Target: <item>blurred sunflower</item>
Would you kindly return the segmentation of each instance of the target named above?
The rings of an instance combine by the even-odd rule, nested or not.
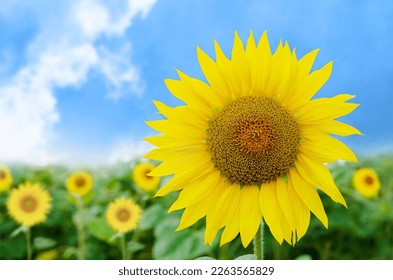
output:
[[[130,199],[120,198],[113,201],[115,202],[110,203],[106,212],[106,219],[108,224],[115,230],[122,233],[126,233],[135,229],[139,222],[141,215],[141,208]]]
[[[0,168],[0,192],[4,192],[8,190],[10,187],[12,183],[12,176],[10,171],[6,165],[2,165],[1,163]]]
[[[153,164],[149,163],[138,163],[134,168],[132,174],[136,185],[141,189],[147,192],[157,191],[156,190],[160,181],[160,177],[153,177],[146,174],[150,173],[153,170],[155,166]]]
[[[53,249],[49,250],[38,253],[35,259],[38,260],[54,260],[58,259],[59,255],[59,253],[56,249]]]
[[[369,168],[359,168],[354,174],[352,180],[353,178],[353,184],[356,190],[363,196],[367,198],[371,198],[377,196],[380,189],[380,182],[377,174],[373,169]]]
[[[225,56],[219,45],[215,42],[216,61],[212,59],[198,47],[197,52],[201,68],[209,84],[203,82],[178,71],[179,80],[165,80],[167,87],[174,96],[184,101],[185,105],[172,108],[158,101],[153,101],[157,108],[167,119],[146,122],[154,129],[163,134],[145,139],[158,147],[147,154],[146,158],[163,161],[148,175],[163,176],[174,174],[173,178],[157,192],[156,196],[163,196],[173,191],[181,190],[179,197],[168,211],[173,211],[185,208],[178,230],[185,229],[206,215],[205,242],[211,244],[220,229],[224,228],[221,238],[221,245],[231,241],[240,233],[243,246],[247,246],[256,234],[263,218],[276,240],[280,243],[284,240],[293,245],[307,232],[311,210],[327,229],[328,220],[315,186],[326,193],[332,200],[346,206],[346,203],[324,163],[339,160],[357,161],[356,156],[349,148],[329,134],[344,136],[361,133],[353,127],[334,119],[352,112],[359,105],[345,102],[355,97],[348,94],[341,94],[333,97],[310,100],[329,78],[332,70],[332,62],[310,73],[318,50],[313,51],[298,60],[294,49],[290,50],[288,43],[279,45],[272,55],[266,31],[256,45],[252,31],[245,47],[236,32],[230,60]]]
[[[51,197],[47,191],[42,188],[39,184],[26,183],[21,185],[17,188],[12,190],[7,201],[7,206],[9,214],[19,223],[25,226],[31,227],[32,226],[46,221],[47,215],[51,208]]]
[[[66,185],[67,189],[70,193],[77,194],[82,196],[86,194],[92,189],[93,185],[93,180],[92,176],[88,173],[83,171],[77,171],[73,173],[67,178],[67,180]]]

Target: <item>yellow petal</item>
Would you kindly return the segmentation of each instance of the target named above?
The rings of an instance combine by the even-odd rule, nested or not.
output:
[[[203,82],[198,79],[194,78],[191,77],[180,71],[177,71],[180,78],[182,82],[183,82],[187,85],[191,92],[195,94],[196,96],[200,96],[201,101],[203,102],[211,108],[214,108],[222,106],[223,102],[223,101],[217,94],[213,89]],[[201,110],[198,106],[196,109]]]
[[[311,123],[303,123],[302,125],[302,129],[305,130],[312,132],[319,133],[325,133],[332,134],[340,136],[347,136],[356,134],[359,135],[363,135],[361,132],[354,127],[345,123],[336,120],[330,119],[325,119],[318,121],[314,121]]]
[[[301,177],[297,170],[293,168],[290,169],[290,174],[289,178],[294,189],[298,195],[304,203],[313,213],[321,222],[328,229],[328,219],[324,209],[323,205],[317,192],[314,186],[309,183]]]
[[[236,73],[235,78],[232,82],[232,84],[237,84],[237,90],[240,90],[239,95],[250,95],[252,84],[250,66],[248,59],[244,50],[243,42],[241,40],[237,32],[235,32],[234,38],[234,42],[231,59],[234,72]]]
[[[188,106],[178,106],[173,108],[159,101],[152,100],[154,104],[161,114],[162,114],[168,119],[175,122],[200,129],[204,130],[207,126],[207,120],[199,111],[193,110]]]
[[[203,73],[209,83],[215,92],[220,96],[225,96],[230,90],[230,85],[227,84],[227,80],[225,76],[221,74],[219,66],[202,50],[198,46],[197,52],[199,63]]]
[[[319,51],[319,49],[316,49],[308,53],[300,59],[298,63],[299,65],[299,76],[303,77],[309,74],[311,70],[317,55]]]
[[[220,186],[223,190],[217,201],[214,208],[207,214],[206,219],[205,242],[206,243],[212,244],[216,236],[218,231],[225,225],[226,216],[227,214],[227,210],[231,203],[232,195],[236,190],[235,190],[225,183],[223,181]]]
[[[283,213],[288,222],[288,223],[292,231],[296,228],[296,223],[294,213],[295,209],[292,208],[292,204],[289,197],[288,190],[288,186],[286,182],[283,179],[279,178],[276,183],[277,193],[278,200]]]
[[[207,214],[203,208],[202,208],[200,204],[196,204],[198,205],[192,205],[187,207],[184,211],[181,218],[179,225],[175,231],[179,231],[183,229],[191,226]],[[203,203],[203,202],[204,201],[200,202]]]
[[[262,185],[260,192],[259,203],[260,201],[260,208],[263,214],[263,217],[271,232],[277,241],[281,244],[283,240],[283,233],[281,227],[281,216],[282,212],[278,199],[276,191],[276,182],[270,182],[272,183]]]
[[[221,237],[220,246],[221,246],[231,241],[236,237],[240,230],[240,208],[242,204],[242,198],[240,189],[238,189],[238,191],[233,193],[233,200],[231,205],[228,211],[228,213],[226,221],[226,225]]]
[[[170,212],[181,209],[194,204],[200,201],[205,198],[210,194],[213,189],[217,187],[219,180],[222,180],[220,173],[216,170],[207,174],[202,178],[181,191],[179,196],[177,200],[173,204],[169,210]]]
[[[175,148],[166,148],[154,149],[145,155],[144,157],[148,159],[163,161],[169,159],[177,160],[175,159],[178,157],[182,157],[187,155],[188,154],[200,152],[202,150],[206,149],[206,144],[204,143],[198,143],[200,144],[195,144],[186,146],[186,145],[179,146]]]
[[[302,153],[309,155],[321,162],[332,162],[340,159],[353,162],[357,162],[357,157],[345,144],[338,140],[328,135],[311,133],[307,134],[303,134],[304,142],[300,144],[300,149]]]
[[[299,116],[298,121],[301,124],[308,124],[322,120],[329,120],[343,116],[348,114],[358,107],[360,104],[346,103],[344,102],[355,97],[353,95],[345,94],[341,94],[330,98],[321,98],[313,100],[305,104],[296,110],[296,114],[300,115]]]
[[[275,98],[278,95],[282,94],[283,87],[287,85],[290,78],[291,70],[291,53],[289,47],[290,46],[286,43],[283,47],[280,41],[279,47],[278,45],[276,52],[273,55],[270,61],[269,70],[269,77],[267,82],[265,95]],[[282,67],[282,65],[286,65],[286,67]]]
[[[262,215],[259,204],[259,191],[258,187],[254,186],[245,186],[241,191],[242,197],[242,201],[240,211],[241,211],[240,216],[241,217],[240,222],[240,231],[242,243],[245,248],[247,247],[252,240],[256,234],[258,230],[261,223]]]
[[[199,130],[189,125],[176,123],[172,122],[169,120],[157,120],[155,121],[146,121],[145,123],[149,126],[157,131],[170,136],[177,137],[198,138],[202,140],[206,138],[206,132],[203,130]]]
[[[310,219],[310,211],[303,202],[295,191],[294,187],[292,183],[292,180],[288,180],[288,193],[290,202],[294,211],[293,213],[294,215],[296,227],[296,241],[297,241],[304,236],[307,231],[309,225]]]
[[[256,93],[262,94],[266,91],[267,81],[268,81],[270,62],[272,56],[266,30],[261,37],[258,43],[255,61],[251,61],[252,72],[255,73],[255,89]]]
[[[225,55],[218,43],[217,41],[214,41],[214,45],[216,56],[216,61],[217,65],[221,65],[225,67],[228,66],[229,60]]]
[[[331,175],[329,171],[323,164],[313,161],[308,157],[302,154],[299,154],[296,163],[296,167],[302,177],[311,184],[316,186],[328,195],[332,200],[341,204],[347,207],[344,198],[335,184]]]
[[[293,232],[288,222],[283,213],[281,213],[279,220],[280,225],[282,232],[284,240],[287,241],[288,244],[293,245],[296,243]]]
[[[199,202],[199,203],[188,206],[185,210],[180,221],[177,231],[181,230],[192,225],[200,219],[205,216],[214,208],[217,201],[217,197],[219,197],[224,190],[223,190],[218,183],[217,187],[212,187],[212,191],[209,196]]]
[[[257,50],[257,48],[254,37],[252,30],[250,30],[250,34],[248,39],[247,42],[246,46],[246,50],[245,52],[249,59],[250,59],[254,58]]]
[[[317,70],[314,71],[304,79],[302,81],[299,86],[298,92],[302,93],[302,97],[301,101],[306,101],[311,99],[320,89],[326,82],[329,78],[331,74],[332,70],[333,63],[329,62],[321,68]]]
[[[209,167],[212,165],[209,158],[203,153],[197,154],[185,154],[181,157],[176,157],[176,160],[169,160],[163,162],[152,170],[148,175],[151,176],[164,176],[189,170],[191,164],[193,167],[195,173],[197,170]]]
[[[191,185],[195,182],[197,182],[202,178],[206,176],[211,172],[211,168],[207,168],[212,164],[205,162],[201,162],[198,164],[194,164],[193,168],[187,168],[187,164],[182,170],[177,170],[173,178],[165,185],[160,189],[158,191],[155,196],[157,197],[166,195],[171,192],[174,191],[185,188],[189,185]],[[164,176],[162,175],[153,175],[157,173],[151,174],[154,170],[147,175],[152,176]]]

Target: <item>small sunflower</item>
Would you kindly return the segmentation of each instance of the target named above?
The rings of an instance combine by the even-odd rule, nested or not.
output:
[[[371,198],[377,196],[380,189],[380,182],[377,174],[373,169],[369,168],[360,168],[354,173],[353,178],[353,184],[356,190],[363,196],[367,198]]]
[[[184,209],[178,230],[191,226],[201,218],[206,217],[205,242],[211,244],[221,228],[221,245],[233,240],[239,233],[244,247],[254,238],[263,219],[278,242],[285,240],[290,244],[295,244],[308,230],[311,210],[327,229],[328,219],[316,188],[324,192],[334,201],[346,206],[345,201],[325,164],[338,160],[357,161],[356,156],[348,147],[330,135],[344,136],[361,133],[355,128],[336,119],[353,111],[359,104],[347,103],[354,95],[342,94],[329,98],[311,99],[326,82],[332,72],[332,61],[319,69],[311,71],[318,50],[313,51],[298,59],[295,50],[291,50],[288,43],[280,43],[273,54],[265,31],[257,45],[251,32],[245,47],[236,32],[231,57],[227,58],[215,41],[216,60],[212,59],[198,47],[197,52],[200,65],[208,84],[178,71],[179,80],[165,80],[167,87],[174,96],[185,102],[182,106],[170,107],[158,101],[153,101],[158,110],[166,119],[147,122],[148,126],[163,134],[145,139],[158,148],[147,154],[146,158],[162,161],[149,175],[154,176],[175,175],[156,195],[163,196],[173,191],[181,190],[176,202],[171,206],[170,211]]]
[[[135,229],[139,222],[141,215],[141,208],[130,199],[120,198],[109,204],[108,208],[106,212],[106,219],[108,224],[115,230],[122,233],[126,233]]]
[[[141,189],[147,192],[157,191],[156,190],[160,181],[160,178],[158,177],[149,176],[148,173],[149,173],[153,170],[155,166],[153,164],[149,163],[140,163],[135,166],[135,167],[132,172],[133,178],[135,182],[136,185]]]
[[[10,171],[6,165],[0,165],[0,192],[4,192],[8,190],[10,187],[12,183],[12,176]]]
[[[70,193],[77,194],[82,196],[86,194],[92,189],[93,185],[93,180],[92,176],[88,173],[83,171],[77,171],[73,173],[67,178],[67,180],[66,185],[67,189]]]
[[[38,253],[35,259],[38,260],[54,260],[58,259],[59,255],[59,254],[58,250],[54,249],[50,249],[52,250],[49,250]]]
[[[51,197],[47,191],[42,188],[39,184],[26,183],[21,185],[17,188],[12,190],[9,197],[7,201],[7,206],[9,214],[19,223],[25,226],[30,227],[45,221],[47,217],[47,215],[51,208]]]

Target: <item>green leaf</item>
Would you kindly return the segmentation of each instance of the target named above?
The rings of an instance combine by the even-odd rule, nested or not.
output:
[[[211,251],[209,246],[204,245],[204,230],[185,229],[181,231],[175,231],[179,219],[178,215],[168,215],[166,219],[156,227],[154,234],[156,239],[152,251],[154,259],[194,259]]]
[[[27,227],[22,225],[22,226],[19,227],[12,232],[10,236],[11,238],[16,236],[20,233],[22,232],[26,232],[27,231]]]
[[[12,238],[11,238],[4,240],[0,240],[0,259],[9,259],[13,260],[18,259],[26,259],[26,247],[25,238],[23,235],[19,235]]]
[[[35,237],[33,241],[33,247],[38,250],[43,250],[48,249],[55,246],[56,245],[56,241],[55,240],[43,237]]]
[[[147,230],[151,229],[157,225],[162,219],[166,214],[165,210],[162,206],[158,204],[154,204],[143,211],[142,216],[140,223],[138,227],[139,230]]]
[[[312,260],[312,257],[311,256],[307,254],[304,254],[299,256],[294,260]]]
[[[210,257],[204,256],[205,257],[201,257],[194,259],[197,260],[217,260],[215,259]]]
[[[91,221],[87,224],[87,227],[92,235],[98,239],[99,239],[108,243],[111,243],[110,240],[112,236],[116,234],[116,231],[111,228],[106,222],[105,218],[98,218]]]
[[[253,254],[248,254],[240,256],[239,257],[234,260],[256,260],[256,256]]]
[[[71,259],[73,257],[77,257],[79,252],[77,248],[73,247],[68,247],[64,250],[63,255],[62,253],[64,259]]]
[[[127,243],[127,250],[131,253],[133,253],[141,250],[145,248],[145,245],[141,243],[133,241],[131,241]]]

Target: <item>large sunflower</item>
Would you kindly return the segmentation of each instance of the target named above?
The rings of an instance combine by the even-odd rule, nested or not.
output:
[[[82,196],[88,193],[93,187],[93,179],[91,175],[87,172],[83,171],[77,171],[73,173],[67,178],[66,185],[66,187],[69,192],[75,194]]]
[[[120,198],[110,203],[106,212],[106,218],[107,222],[111,227],[117,231],[122,233],[126,233],[135,229],[139,222],[141,215],[141,208],[130,199]]]
[[[10,215],[19,223],[23,225],[31,227],[32,226],[46,221],[47,215],[51,208],[51,197],[47,191],[42,188],[39,184],[26,183],[21,185],[16,189],[12,190],[9,197],[7,201],[7,207]]]
[[[153,170],[155,166],[150,163],[146,162],[144,163],[140,163],[135,166],[132,172],[132,176],[134,180],[136,185],[141,189],[147,192],[157,191],[156,190],[158,185],[160,181],[161,180],[157,177],[153,177],[146,174],[150,173]]]
[[[4,192],[8,190],[10,187],[12,183],[12,176],[10,171],[6,165],[4,165],[0,164],[0,192]]]
[[[363,196],[367,198],[370,198],[375,197],[378,195],[380,188],[380,182],[377,174],[373,169],[369,168],[361,168],[355,172],[353,176],[353,184],[356,190]]]
[[[329,171],[324,164],[339,159],[357,162],[356,156],[349,148],[329,134],[344,136],[360,133],[357,129],[334,119],[352,112],[358,105],[345,102],[355,97],[348,94],[341,94],[331,98],[311,99],[329,78],[332,68],[332,61],[316,71],[311,71],[318,50],[311,51],[299,60],[287,43],[279,45],[272,55],[266,31],[256,45],[252,31],[245,47],[236,32],[230,60],[225,56],[219,45],[215,42],[216,61],[211,58],[198,47],[197,52],[200,65],[208,83],[203,82],[178,71],[179,80],[165,80],[167,87],[174,96],[184,101],[185,105],[172,108],[158,101],[153,101],[157,108],[166,119],[146,122],[154,129],[163,134],[146,139],[158,148],[147,154],[147,158],[163,162],[148,175],[157,176],[175,175],[170,181],[157,192],[157,196],[163,196],[173,191],[181,190],[179,197],[169,210],[185,209],[178,230],[188,227],[206,215],[205,242],[211,244],[219,230],[223,228],[221,245],[231,241],[240,233],[242,244],[246,247],[257,233],[262,217],[279,243],[285,240],[290,244],[295,244],[306,232],[309,225],[310,211],[328,228],[328,220],[316,188],[324,192],[334,201],[346,206],[346,202],[335,184]]]

